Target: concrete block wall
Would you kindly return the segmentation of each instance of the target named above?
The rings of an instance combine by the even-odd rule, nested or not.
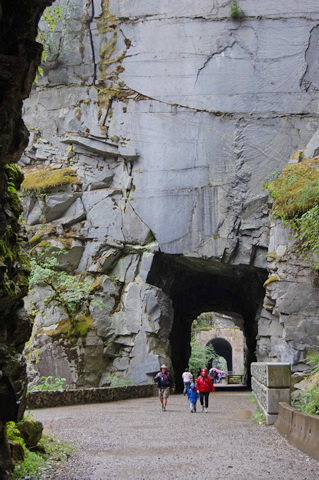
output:
[[[290,403],[290,395],[291,371],[290,364],[286,363],[271,363],[255,362],[251,364],[252,385],[252,389],[258,404],[264,416],[267,425],[274,424],[277,418],[279,409],[279,403],[282,402]]]
[[[279,412],[278,417],[275,423],[275,426],[279,433],[287,438],[288,442],[290,443],[308,455],[319,461],[319,416],[305,414],[297,410],[284,402],[279,404]]]

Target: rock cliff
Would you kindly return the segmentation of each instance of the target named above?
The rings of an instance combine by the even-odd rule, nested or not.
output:
[[[305,351],[314,344],[318,328],[316,304],[316,275],[306,261],[293,254],[278,266],[266,256],[274,249],[281,256],[289,242],[278,237],[280,225],[270,229],[267,192],[262,189],[265,179],[275,171],[280,171],[293,153],[304,148],[318,128],[318,80],[316,75],[319,10],[316,0],[303,4],[296,0],[273,2],[240,1],[243,18],[232,18],[229,2],[219,0],[146,2],[130,0],[75,2],[68,0],[59,3],[65,19],[54,32],[46,32],[48,55],[44,73],[25,106],[24,118],[33,135],[22,161],[26,177],[24,188],[25,219],[38,268],[50,269],[51,259],[57,259],[53,275],[57,282],[38,281],[28,297],[28,307],[35,319],[32,339],[28,349],[30,378],[46,375],[62,376],[75,385],[105,386],[111,372],[139,383],[148,383],[163,360],[173,367],[178,379],[189,358],[191,322],[204,310],[236,315],[247,341],[246,366],[254,359],[290,360],[295,369],[302,368]],[[68,282],[88,282],[81,298],[65,301],[59,270],[68,275]],[[307,291],[312,308],[310,317],[304,300],[295,301],[301,283]],[[263,286],[269,272],[286,266],[279,281]]]
[[[13,0],[9,2],[0,1],[0,151],[0,311],[1,315],[0,328],[0,479],[6,478],[6,470],[11,467],[11,460],[6,438],[6,422],[20,419],[24,412],[26,387],[26,366],[22,353],[24,345],[31,333],[31,323],[23,307],[23,298],[27,292],[29,265],[28,257],[22,248],[23,238],[19,223],[19,218],[22,212],[18,191],[23,178],[22,174],[16,164],[27,143],[28,133],[21,118],[22,100],[26,98],[30,91],[37,66],[40,62],[42,48],[35,40],[39,18],[43,10],[51,2],[44,0]]]

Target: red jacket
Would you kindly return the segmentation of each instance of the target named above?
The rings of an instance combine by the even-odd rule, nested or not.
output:
[[[214,384],[213,383],[210,377],[208,376],[202,377],[204,376],[199,376],[196,381],[196,390],[200,392],[210,392],[210,391],[214,392],[215,390]]]

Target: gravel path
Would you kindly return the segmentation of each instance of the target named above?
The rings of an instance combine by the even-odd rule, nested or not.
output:
[[[58,480],[161,480],[165,479],[238,480],[319,480],[319,463],[288,444],[286,440],[279,435],[273,426],[260,425],[249,417],[256,406],[248,401],[249,394],[241,392],[219,392],[215,395],[211,395],[209,413],[190,414],[187,399],[180,394],[169,397],[167,412],[161,412],[159,400],[155,397],[108,403],[37,410],[33,412],[34,417],[43,422],[46,432],[73,445],[76,450],[67,464],[55,472],[43,474],[43,479]]]

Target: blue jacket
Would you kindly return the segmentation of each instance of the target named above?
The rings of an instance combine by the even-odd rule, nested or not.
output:
[[[197,399],[199,398],[199,394],[197,393],[196,388],[192,389],[193,388],[189,388],[187,393],[188,399],[191,403],[196,403]]]

